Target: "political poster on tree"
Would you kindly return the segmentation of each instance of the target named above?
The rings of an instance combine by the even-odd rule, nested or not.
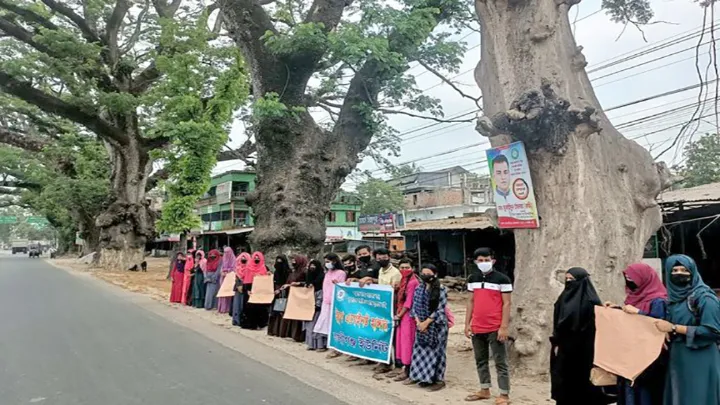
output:
[[[498,227],[505,229],[526,229],[539,227],[539,220],[526,151],[522,142],[517,142],[487,150],[486,152],[494,195],[494,199],[498,215]]]
[[[336,284],[334,290],[334,297],[331,314],[332,314],[329,333],[329,347],[342,353],[368,360],[372,360],[389,364],[394,333],[393,310],[394,291],[391,286],[377,285],[371,285],[360,288],[356,282],[348,286],[344,284]]]

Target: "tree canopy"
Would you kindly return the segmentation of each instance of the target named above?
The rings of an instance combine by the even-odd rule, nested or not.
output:
[[[682,178],[681,184],[685,187],[692,187],[716,182],[720,182],[720,136],[717,134],[706,134],[695,141],[688,143],[685,148],[684,153],[684,163],[675,169]]]
[[[377,214],[381,213],[402,211],[404,208],[404,197],[401,191],[396,187],[381,179],[371,178],[362,183],[358,184],[356,191],[362,200],[361,214]]]

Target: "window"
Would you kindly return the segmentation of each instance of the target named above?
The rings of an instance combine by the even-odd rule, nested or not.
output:
[[[327,216],[327,222],[332,222],[330,223],[336,222],[336,212],[332,211],[330,211]]]
[[[214,186],[210,188],[207,193],[208,196],[212,197],[216,195],[216,187]]]
[[[237,226],[243,226],[248,225],[248,212],[246,211],[235,211],[234,214],[235,218],[234,219],[234,225]]]
[[[211,216],[210,220],[214,222],[216,221],[220,221],[221,213],[219,212],[214,212],[210,214]]]
[[[222,211],[220,220],[222,221],[226,221],[231,219],[230,216],[230,211]]]
[[[201,217],[202,221],[205,222],[210,222],[211,220],[211,214],[203,214]]]
[[[346,211],[345,216],[346,222],[350,222],[354,223],[356,220],[356,213],[353,211]]]

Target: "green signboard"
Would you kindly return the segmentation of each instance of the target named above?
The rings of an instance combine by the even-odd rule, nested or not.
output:
[[[0,224],[16,224],[17,222],[17,217],[13,216],[0,216]]]
[[[26,219],[26,223],[32,224],[36,224],[43,225],[48,224],[48,220],[44,217],[35,216],[31,216]]]

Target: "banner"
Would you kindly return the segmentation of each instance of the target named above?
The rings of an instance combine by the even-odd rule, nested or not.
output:
[[[342,284],[336,284],[334,290],[334,296],[329,334],[329,347],[343,353],[363,359],[377,361],[389,364],[394,333],[393,311],[394,291],[392,287],[381,285],[371,285],[360,288],[357,283],[353,283],[349,286]]]
[[[300,287],[292,286],[289,290],[288,302],[284,314],[283,319],[306,321],[312,321],[315,313],[315,291],[313,287]]]
[[[404,214],[390,213],[385,213],[383,214],[364,214],[359,216],[358,221],[358,228],[361,233],[393,233],[404,229],[405,225],[404,218]]]
[[[234,271],[227,273],[223,280],[222,284],[220,286],[216,295],[217,298],[233,297],[235,292],[234,289],[236,277],[236,273]]]
[[[273,274],[263,276],[257,275],[253,278],[252,288],[248,303],[255,304],[269,304],[273,302],[274,296]]]
[[[498,227],[505,229],[518,229],[539,228],[539,221],[536,202],[526,153],[522,142],[517,142],[487,150],[486,154],[491,176],[491,180],[498,217]]]

